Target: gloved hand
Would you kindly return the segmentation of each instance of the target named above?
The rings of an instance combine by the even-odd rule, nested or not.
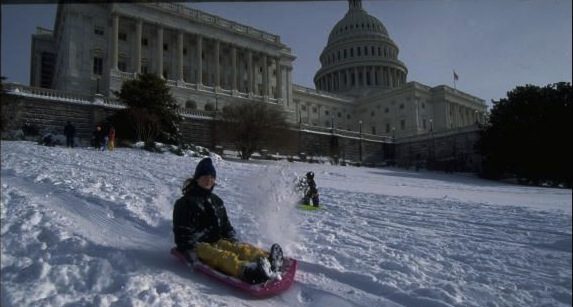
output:
[[[198,261],[197,255],[196,254],[194,250],[185,250],[183,253],[183,255],[187,261],[188,263],[192,265]]]

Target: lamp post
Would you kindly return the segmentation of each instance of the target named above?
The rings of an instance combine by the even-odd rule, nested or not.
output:
[[[214,119],[215,119],[213,122],[213,144],[216,149],[217,147],[217,130],[218,132],[217,126],[217,122],[219,117],[218,106],[218,97],[216,91],[215,93],[215,106]],[[222,150],[218,153],[221,154],[222,154]]]
[[[300,109],[299,111],[298,128],[298,152],[300,156],[301,154],[301,137],[302,131],[301,133],[302,126],[301,128],[302,122],[302,117],[301,119]]]
[[[362,163],[362,120],[359,120],[359,162]]]
[[[433,132],[433,120],[431,119],[429,120],[430,124],[430,130],[432,143],[432,147],[430,161],[433,169],[433,167],[435,156],[435,148]]]
[[[392,143],[393,147],[392,152],[392,164],[393,166],[396,162],[395,163],[396,157],[396,151],[395,134],[395,127],[392,127]]]
[[[331,133],[334,134],[334,116],[332,116],[331,119]]]

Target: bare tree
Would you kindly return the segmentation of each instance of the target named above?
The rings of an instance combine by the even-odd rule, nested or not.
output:
[[[127,117],[130,123],[136,134],[138,140],[144,141],[146,143],[153,141],[159,135],[160,131],[159,118],[155,115],[150,113],[147,109],[137,108],[127,109]]]
[[[228,105],[223,108],[222,116],[228,125],[230,133],[232,134],[235,145],[239,152],[241,159],[247,160],[257,151],[259,151],[273,139],[279,136],[280,128],[284,128],[287,126],[286,113],[282,106],[274,104],[257,101],[248,101],[250,102],[236,103]]]

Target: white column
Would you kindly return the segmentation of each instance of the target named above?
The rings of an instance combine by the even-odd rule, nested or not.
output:
[[[183,81],[183,43],[184,35],[183,33],[180,29],[178,32],[178,39],[177,44],[178,48],[177,52],[178,58],[178,80]]]
[[[281,99],[282,97],[282,68],[280,64],[280,59],[278,56],[275,61],[276,61],[276,97],[277,99]]]
[[[220,87],[220,41],[216,39],[215,44],[215,87],[218,88]]]
[[[203,85],[202,74],[202,44],[203,38],[201,35],[197,35],[197,81],[197,85]]]
[[[232,87],[232,91],[236,91],[237,89],[237,50],[236,46],[233,45],[231,48],[231,52],[232,58],[231,56],[232,76],[232,81],[231,83]]]
[[[292,87],[291,72],[292,68],[291,67],[287,67],[286,70],[286,91],[287,105],[292,99]]]
[[[249,49],[247,52],[247,78],[248,90],[245,92],[251,93],[255,92],[254,91],[254,85],[253,70],[254,70],[253,66],[252,51]]]
[[[119,16],[117,13],[113,13],[112,18],[112,44],[111,69],[114,70],[118,70],[118,45],[119,23]]]
[[[138,19],[136,23],[136,38],[135,47],[136,51],[135,58],[135,71],[137,74],[141,73],[141,57],[142,31],[142,27],[143,23],[141,19]]]
[[[376,75],[375,66],[373,66],[371,67],[370,76],[371,84],[374,86],[378,85],[376,83],[376,78],[375,73]]]
[[[160,25],[158,25],[157,32],[157,65],[158,69],[157,74],[162,78],[164,78],[163,73],[163,27]]]
[[[265,54],[263,54],[263,59],[262,57],[263,65],[263,96],[269,96],[269,77],[267,61],[267,55]]]
[[[389,68],[388,69],[389,86],[392,87],[393,87],[394,82],[393,77],[393,69]]]
[[[396,85],[396,72],[393,67],[392,69],[391,67],[390,72],[390,81],[391,87],[395,87]]]

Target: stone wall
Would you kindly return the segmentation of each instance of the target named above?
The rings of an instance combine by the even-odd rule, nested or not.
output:
[[[411,138],[403,138],[396,141],[395,148],[395,158],[398,166],[408,168],[417,166],[429,169],[439,170],[443,170],[447,172],[461,171],[468,172],[480,172],[482,157],[477,151],[476,144],[479,139],[479,127],[476,125],[451,130],[438,133],[431,133]]]
[[[272,140],[265,149],[268,154],[308,157],[325,156],[347,161],[358,162],[368,165],[384,165],[388,163],[407,168],[416,167],[449,171],[471,171],[476,172],[480,170],[481,158],[474,147],[479,137],[479,128],[475,126],[406,138],[373,140],[374,136],[367,137],[351,135],[343,131],[314,131],[294,126],[289,128],[274,131]],[[98,99],[65,101],[61,99],[48,99],[44,97],[34,97],[8,93],[9,104],[3,108],[7,121],[7,130],[14,130],[29,127],[34,127],[40,130],[62,134],[64,125],[68,120],[73,122],[77,130],[77,136],[83,144],[88,144],[97,123],[110,116],[123,107],[104,103]],[[186,114],[180,126],[184,142],[202,146],[214,150],[236,150],[231,132],[233,127],[212,116],[201,116],[197,114]]]
[[[78,139],[83,142],[89,142],[95,127],[96,123],[113,114],[118,108],[101,105],[76,102],[69,102],[32,97],[21,96],[17,95],[8,95],[8,105],[2,110],[6,117],[7,121],[7,130],[36,130],[40,132],[48,132],[58,134],[63,134],[63,130],[67,121],[71,121],[76,128],[76,134]]]

